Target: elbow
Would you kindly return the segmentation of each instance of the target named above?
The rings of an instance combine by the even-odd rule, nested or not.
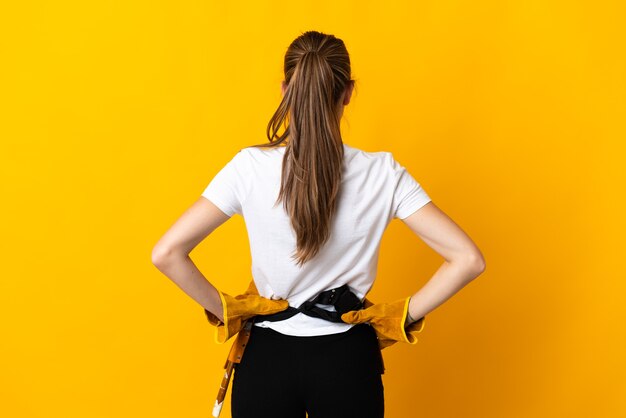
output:
[[[169,248],[157,245],[153,249],[151,255],[151,260],[152,264],[158,268],[162,267],[171,256],[172,252]]]
[[[472,252],[466,257],[464,262],[468,269],[471,273],[470,274],[473,280],[479,276],[483,273],[486,267],[486,263],[483,256],[480,252]]]

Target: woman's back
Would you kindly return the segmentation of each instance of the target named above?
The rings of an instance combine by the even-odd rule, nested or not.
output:
[[[344,152],[343,171],[336,211],[332,219],[329,239],[315,256],[301,267],[297,265],[292,256],[296,248],[296,237],[290,224],[290,220],[282,204],[275,204],[280,188],[282,162],[286,147],[266,148],[247,147],[238,152],[211,181],[202,194],[229,216],[238,213],[244,217],[249,239],[252,259],[252,275],[260,295],[270,299],[287,299],[291,306],[298,307],[323,291],[346,284],[362,300],[369,291],[375,281],[380,243],[384,232],[390,221],[395,218],[404,219],[431,200],[415,178],[388,152],[367,152],[343,143]],[[346,331],[355,324],[333,322],[299,313],[287,320],[258,322],[254,325],[272,328],[284,334],[300,336],[322,335]],[[318,305],[333,312],[333,305]]]

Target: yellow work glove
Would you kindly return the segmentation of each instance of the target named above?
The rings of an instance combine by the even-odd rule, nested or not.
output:
[[[223,344],[236,334],[243,328],[245,321],[257,315],[268,315],[285,310],[289,307],[289,303],[286,299],[274,300],[260,296],[253,281],[252,280],[247,290],[243,294],[232,296],[217,289],[223,305],[223,313],[224,323],[217,316],[205,309],[204,310],[208,320],[212,325],[216,326],[215,341],[219,344]]]
[[[366,298],[363,302],[364,309],[349,311],[341,315],[342,320],[347,323],[357,324],[365,322],[369,322],[375,329],[378,339],[379,347],[381,350],[397,342],[405,342],[411,344],[417,344],[417,334],[423,330],[425,321],[425,316],[405,327],[410,297],[408,297],[389,303],[373,303]]]

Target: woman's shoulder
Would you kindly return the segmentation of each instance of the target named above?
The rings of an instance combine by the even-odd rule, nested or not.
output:
[[[244,147],[239,151],[246,153],[250,155],[270,155],[283,154],[286,147],[284,146],[255,146],[252,145]]]
[[[393,157],[391,152],[382,150],[378,151],[370,151],[363,149],[351,146],[344,143],[344,148],[346,151],[346,155],[350,156],[350,159],[356,161],[354,162],[370,165],[378,165],[382,167],[383,165],[392,163]]]

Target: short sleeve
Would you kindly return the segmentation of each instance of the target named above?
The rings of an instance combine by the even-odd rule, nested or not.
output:
[[[392,154],[390,153],[394,183],[394,190],[392,202],[392,210],[394,218],[404,219],[419,209],[426,204],[431,201],[430,197],[414,177],[408,172],[406,168],[396,161]]]
[[[243,163],[244,151],[240,150],[213,178],[203,191],[201,195],[209,200],[213,203],[223,212],[229,216],[242,213],[242,202],[245,195],[244,187],[245,167]]]

